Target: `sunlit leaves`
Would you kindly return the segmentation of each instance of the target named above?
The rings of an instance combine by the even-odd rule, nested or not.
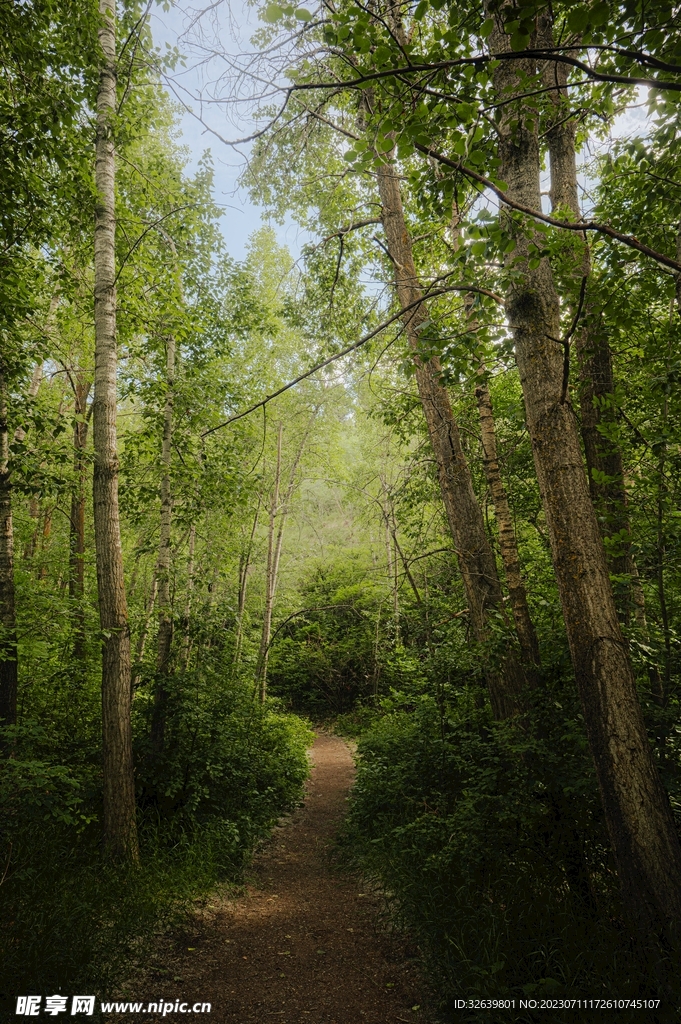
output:
[[[275,3],[269,3],[261,13],[261,19],[268,24],[274,24],[286,18],[293,18],[302,22],[308,22],[312,20],[313,15],[309,10],[291,5],[282,6]]]

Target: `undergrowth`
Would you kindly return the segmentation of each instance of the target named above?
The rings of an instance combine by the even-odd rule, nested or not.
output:
[[[4,732],[4,741],[12,746],[14,756],[0,764],[0,1012],[13,1016],[15,994],[110,993],[158,929],[177,923],[216,883],[237,883],[256,843],[271,830],[278,817],[298,803],[308,770],[306,751],[312,737],[304,720],[281,712],[274,700],[264,707],[253,701],[250,687],[226,686],[202,678],[200,686],[175,684],[165,756],[158,761],[149,757],[143,700],[137,710],[136,762],[141,862],[139,868],[123,870],[101,862],[101,779],[99,762],[87,752],[98,750],[80,734],[71,747],[52,749],[48,733],[32,722]]]
[[[521,726],[493,722],[478,686],[412,687],[409,693],[393,691],[366,726],[367,712],[338,724],[345,733],[366,725],[359,741],[357,774],[340,846],[345,858],[381,887],[393,920],[408,929],[418,942],[447,1019],[491,1024],[547,1020],[547,1016],[519,1009],[519,999],[595,997],[643,998],[658,995],[652,973],[631,943],[624,921],[596,786],[580,715],[569,689],[558,680],[544,684],[541,703]],[[467,1009],[459,1001],[477,998],[515,999],[515,1009]],[[589,1019],[589,1012],[553,1008],[551,1022]],[[675,1011],[668,1007],[640,1019],[676,1020]]]

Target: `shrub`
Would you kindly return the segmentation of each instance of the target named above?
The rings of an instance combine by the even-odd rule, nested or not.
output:
[[[417,937],[446,1009],[459,998],[555,995],[631,995],[652,994],[645,973],[626,937],[597,791],[580,717],[567,688],[555,681],[542,688],[541,702],[523,725],[493,722],[476,687],[446,688],[439,700],[429,693],[394,693],[359,744],[358,770],[342,844],[347,856],[382,887],[394,913]],[[496,1023],[499,1013],[477,1011],[469,1019]],[[535,1019],[518,1014],[517,1021]]]
[[[158,762],[150,757],[146,724],[151,700],[143,694],[135,701],[135,746],[139,795],[140,869],[123,871],[100,863],[101,769],[97,760],[79,756],[68,766],[59,761],[60,750],[51,748],[49,736],[32,723],[5,732],[5,742],[12,742],[15,756],[0,764],[0,989],[5,1001],[15,991],[53,992],[85,986],[106,993],[120,976],[141,941],[164,921],[173,920],[220,880],[236,881],[257,840],[266,834],[280,815],[297,804],[308,769],[306,750],[312,735],[301,719],[282,713],[273,701],[263,707],[253,700],[251,689],[239,684],[227,685],[217,672],[205,671],[172,679],[165,752]]]

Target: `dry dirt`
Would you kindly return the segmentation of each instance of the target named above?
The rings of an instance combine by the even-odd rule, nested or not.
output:
[[[386,934],[377,924],[378,901],[354,875],[338,870],[328,853],[344,811],[354,768],[349,748],[340,738],[319,732],[312,750],[313,767],[304,805],[275,830],[273,838],[255,858],[249,872],[245,893],[236,897],[212,897],[190,928],[165,940],[161,960],[127,998],[212,1003],[206,1024],[243,1024],[277,1022],[284,1024],[424,1024],[432,1021],[414,950],[406,941]],[[145,1014],[147,1023],[156,1018]],[[179,1021],[175,1013],[168,1020]]]

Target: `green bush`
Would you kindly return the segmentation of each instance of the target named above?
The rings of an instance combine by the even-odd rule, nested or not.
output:
[[[53,992],[86,986],[106,995],[155,928],[185,912],[218,881],[236,882],[257,840],[267,833],[279,816],[299,801],[308,769],[306,750],[313,736],[303,720],[281,712],[273,701],[263,707],[253,700],[252,688],[224,682],[219,673],[206,672],[172,679],[164,757],[155,762],[149,755],[148,728],[149,696],[139,693],[134,714],[141,856],[141,868],[124,871],[102,864],[100,855],[101,771],[97,757],[86,758],[82,750],[98,750],[72,738],[78,753],[67,766],[53,736],[31,723],[2,731],[15,756],[0,763],[0,996],[10,1014],[9,997],[18,992]]]
[[[135,748],[139,801],[143,811],[168,827],[189,830],[216,819],[233,821],[242,835],[245,849],[281,815],[297,803],[308,768],[306,749],[313,737],[308,727],[300,718],[280,712],[276,700],[263,705],[254,699],[252,684],[234,682],[226,685],[220,671],[205,667],[199,672],[177,674],[164,682],[168,693],[168,710],[163,753],[156,758],[151,748],[149,722],[153,700],[151,687],[137,696],[134,712],[137,738]]]
[[[542,690],[540,702],[524,724],[494,723],[477,687],[443,687],[438,698],[428,693],[394,693],[360,743],[357,775],[342,843],[347,856],[382,887],[394,915],[416,935],[446,1008],[459,998],[592,994],[596,996],[653,994],[646,974],[626,937],[595,781],[579,714],[567,686],[549,680]],[[497,1024],[498,1012],[477,1012],[469,1019]],[[518,1014],[514,1021],[535,1019]]]

